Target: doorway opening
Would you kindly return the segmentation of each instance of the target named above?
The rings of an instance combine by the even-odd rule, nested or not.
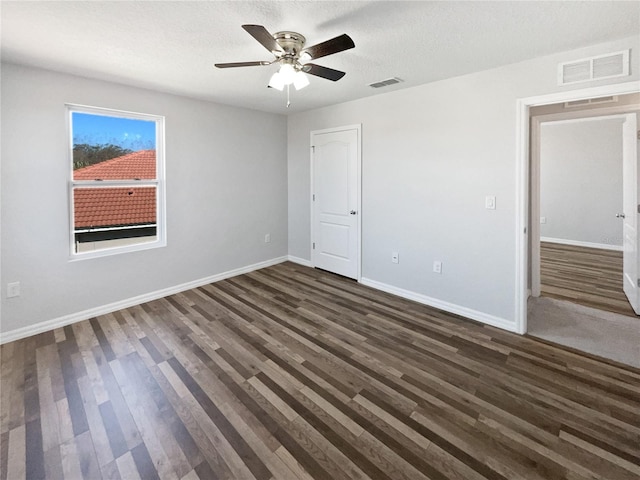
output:
[[[532,144],[531,173],[531,289],[533,297],[545,296],[619,314],[636,316],[624,292],[623,247],[624,208],[623,203],[623,160],[624,126],[626,121],[636,122],[636,113],[607,115],[605,109],[591,109],[579,112],[538,113],[541,109],[534,107],[531,111]],[[640,106],[634,103],[640,96],[628,95],[620,99],[631,110]],[[627,152],[632,158],[625,160],[637,165],[637,155]],[[629,194],[637,199],[637,183]],[[559,109],[565,109],[565,105],[555,105]],[[548,105],[541,110],[549,112]],[[621,109],[628,108],[618,104]]]
[[[527,118],[519,124],[527,130],[522,132],[519,198],[521,202],[519,231],[520,255],[518,306],[519,331],[601,356],[640,366],[640,322],[622,294],[622,265],[623,235],[620,220],[615,214],[622,213],[621,162],[619,150],[617,154],[620,162],[614,170],[611,165],[589,165],[587,159],[575,153],[573,160],[549,166],[549,158],[540,160],[541,148],[548,151],[565,134],[574,130],[583,130],[583,136],[607,128],[618,133],[616,149],[621,150],[621,126],[625,117],[640,110],[640,97],[637,83],[599,88],[522,100],[519,104],[521,114]],[[598,98],[616,93],[618,102],[598,105]],[[569,102],[584,104],[578,109],[567,108]],[[603,189],[606,184],[610,187],[607,199]],[[583,169],[578,171],[575,162],[581,162]],[[559,149],[559,156],[567,157],[567,153]],[[610,218],[602,220],[605,209]],[[544,188],[545,181],[554,188]],[[570,203],[573,196],[579,203]],[[577,99],[588,100],[584,102],[573,102]],[[592,195],[579,197],[586,192]],[[591,324],[582,320],[594,320]]]

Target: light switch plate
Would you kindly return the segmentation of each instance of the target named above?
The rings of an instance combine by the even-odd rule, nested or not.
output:
[[[397,264],[399,263],[399,253],[397,252],[392,252],[392,263]]]
[[[496,197],[492,195],[489,195],[485,197],[485,208],[488,209],[496,209]]]

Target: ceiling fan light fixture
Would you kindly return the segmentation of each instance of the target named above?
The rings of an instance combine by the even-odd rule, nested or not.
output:
[[[284,89],[285,84],[283,79],[282,76],[279,71],[275,73],[274,73],[271,78],[268,85],[270,87],[278,90],[281,91]]]
[[[309,85],[309,80],[305,74],[305,73],[301,71],[297,71],[295,74],[293,83],[296,90],[300,90],[305,87]]]
[[[289,85],[293,83],[296,75],[296,71],[293,65],[288,63],[283,63],[279,69],[278,73],[284,84],[285,85]]]
[[[302,63],[309,61],[313,58],[312,57],[310,53],[306,51],[304,51],[300,54],[299,59],[299,61]]]

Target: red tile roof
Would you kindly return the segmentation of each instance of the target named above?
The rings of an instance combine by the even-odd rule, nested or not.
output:
[[[90,187],[88,188],[76,188],[74,192],[74,224],[76,229],[113,227],[156,223],[156,189],[152,187]],[[154,150],[146,150],[129,154],[86,167],[74,171],[74,180],[112,179],[155,178],[155,170],[156,162]]]
[[[140,179],[152,179],[156,178],[156,154],[155,150],[142,150],[75,170],[73,175],[75,180],[92,180],[96,179],[111,180],[116,180],[120,179],[125,180],[137,178]]]
[[[79,188],[75,190],[74,197],[75,228],[90,228],[146,224],[154,224],[156,220],[156,189],[151,187],[140,187],[126,188],[116,187],[118,188]]]

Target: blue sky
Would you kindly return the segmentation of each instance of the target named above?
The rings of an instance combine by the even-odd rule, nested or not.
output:
[[[149,121],[73,112],[72,114],[73,136],[74,144],[86,143],[92,145],[112,144],[136,151],[139,150],[155,148],[155,122]]]

